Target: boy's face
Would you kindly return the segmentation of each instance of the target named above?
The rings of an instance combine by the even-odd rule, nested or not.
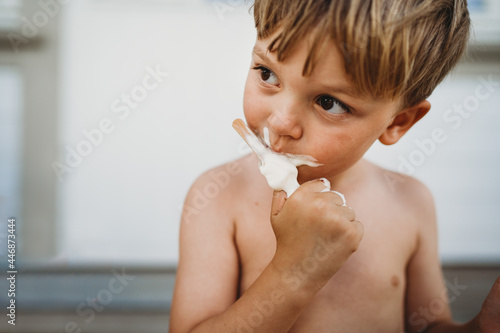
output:
[[[324,176],[333,179],[356,163],[373,143],[386,129],[392,122],[398,110],[398,101],[376,99],[370,96],[362,95],[355,89],[344,69],[344,59],[341,52],[334,42],[328,41],[317,59],[314,69],[310,76],[303,76],[302,72],[309,50],[311,40],[307,38],[300,42],[283,62],[278,62],[275,54],[267,51],[268,45],[274,39],[275,34],[265,39],[257,40],[252,55],[252,64],[246,83],[244,97],[244,112],[248,125],[262,136],[264,127],[269,128],[271,147],[278,152],[311,155],[324,165],[317,168],[304,166],[299,168],[299,183]]]

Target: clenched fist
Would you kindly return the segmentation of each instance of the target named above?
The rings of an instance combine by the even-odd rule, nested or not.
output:
[[[303,184],[287,200],[285,192],[274,192],[271,213],[271,222],[277,241],[277,249],[272,263],[283,273],[284,280],[292,284],[294,288],[305,287],[310,287],[318,290],[325,285],[332,276],[339,270],[358,247],[363,235],[363,225],[355,219],[355,212],[349,207],[343,206],[344,200],[336,192],[325,192],[325,184],[320,180],[314,180]]]

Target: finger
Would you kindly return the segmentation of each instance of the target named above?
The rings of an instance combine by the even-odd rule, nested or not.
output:
[[[336,194],[341,198],[342,202],[341,206],[346,206],[346,201],[345,196],[341,193],[337,191],[332,191],[334,190],[330,191],[331,192]]]
[[[323,192],[325,196],[326,195],[330,196],[333,203],[338,206],[342,206],[347,207],[345,203],[345,200],[343,196],[339,192],[333,191],[320,191]]]
[[[287,195],[285,191],[274,191],[273,196],[271,210],[271,221],[273,221],[275,217],[276,217],[283,207],[286,201]]]
[[[329,188],[329,182],[327,185],[325,182],[326,179],[315,179],[306,182],[302,184],[299,188],[299,190],[303,191],[316,192],[322,192],[328,186]]]
[[[351,222],[356,229],[357,230],[357,234],[359,238],[358,237],[358,241],[359,243],[362,239],[364,234],[364,228],[363,224],[359,221],[357,220],[355,220]]]
[[[356,217],[356,215],[354,211],[351,207],[343,206],[339,207],[339,209],[341,209],[343,213],[350,222],[355,221]]]

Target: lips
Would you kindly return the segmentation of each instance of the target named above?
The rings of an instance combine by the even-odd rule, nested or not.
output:
[[[267,148],[276,153],[280,154],[284,153],[281,147],[274,147],[270,141],[269,132],[266,126],[264,128],[262,131],[262,133],[256,133],[259,139],[266,147]]]
[[[287,151],[283,151],[283,148],[281,147],[276,147],[271,144],[268,148],[275,153],[280,154],[294,154],[292,153]]]
[[[281,146],[273,145],[271,142],[268,128],[264,127],[261,133],[256,133],[257,136],[262,143],[269,149],[275,153],[279,154],[290,155],[302,155],[297,153],[293,153],[289,151],[285,151],[285,145],[279,145]]]
[[[266,143],[267,148],[268,148],[275,153],[280,154],[291,154],[293,155],[297,153],[294,153],[284,150],[285,147],[279,146],[277,147],[273,145],[274,144],[268,145]]]
[[[283,152],[282,151],[282,150],[278,148],[278,149],[272,146],[268,147],[274,152],[280,154],[285,153]]]

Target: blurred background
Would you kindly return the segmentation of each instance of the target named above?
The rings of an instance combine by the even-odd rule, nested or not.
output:
[[[0,0],[0,296],[1,332],[166,332],[178,253],[178,232],[183,200],[191,184],[202,171],[242,156],[247,150],[231,126],[232,119],[243,117],[242,106],[243,89],[255,36],[250,4],[237,0],[24,0]],[[466,60],[431,95],[432,111],[395,146],[387,147],[376,143],[365,156],[379,165],[417,177],[433,190],[439,219],[440,254],[447,281],[463,286],[451,303],[455,320],[466,321],[477,313],[500,268],[500,132],[497,127],[500,121],[500,2],[493,0],[469,1],[475,29]],[[16,326],[7,324],[8,285],[8,218],[15,217],[16,253]],[[388,179],[388,183],[397,185],[398,179]]]

